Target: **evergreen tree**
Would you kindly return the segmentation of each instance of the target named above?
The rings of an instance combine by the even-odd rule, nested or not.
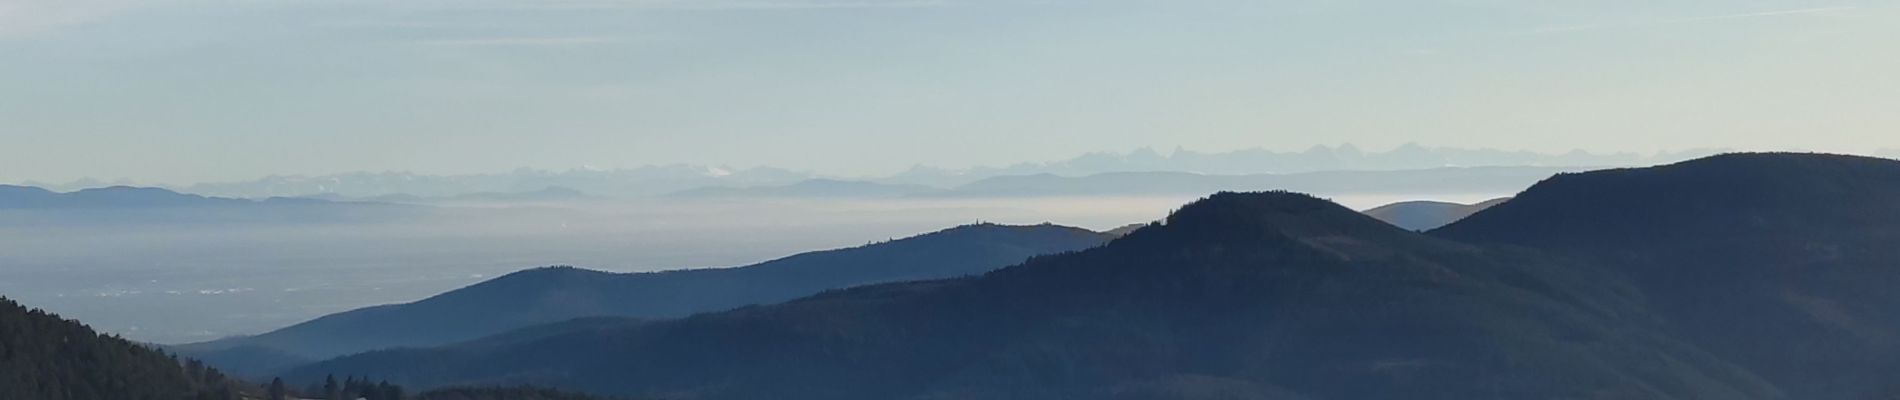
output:
[[[232,389],[220,373],[198,360],[183,358],[125,340],[117,336],[100,334],[83,324],[37,309],[29,309],[0,296],[0,399],[64,400],[69,399],[209,399],[224,400],[234,398]]]
[[[420,393],[408,400],[606,400],[607,398],[578,393],[566,392],[553,389],[528,386],[515,387],[453,388],[438,389]]]
[[[285,400],[287,397],[287,391],[281,378],[274,378],[269,387],[268,392],[268,398],[271,400]]]
[[[368,398],[375,400],[401,400],[397,389],[386,381],[381,381],[370,390]]]
[[[334,375],[328,375],[322,388],[322,392],[325,400],[342,400],[341,390],[336,379],[334,379]]]

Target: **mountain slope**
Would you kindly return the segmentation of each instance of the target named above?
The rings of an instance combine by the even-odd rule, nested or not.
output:
[[[1444,226],[1495,205],[1505,202],[1509,198],[1500,198],[1473,204],[1465,204],[1431,201],[1411,201],[1390,204],[1362,211],[1367,215],[1405,229],[1417,231],[1424,231]]]
[[[64,193],[58,193],[35,187],[0,185],[0,209],[57,209],[102,208],[173,207],[200,207],[245,205],[256,203],[248,200],[209,197],[179,193],[163,189],[120,186],[87,189]]]
[[[374,349],[448,344],[533,325],[582,317],[607,316],[669,318],[754,304],[775,303],[831,289],[865,284],[950,277],[977,274],[1024,260],[1031,256],[1084,249],[1108,240],[1105,235],[1081,229],[1051,225],[1011,226],[986,224],[958,227],[915,237],[852,248],[806,253],[745,267],[622,274],[563,267],[543,268],[518,272],[412,303],[372,307],[334,314],[262,335],[180,346],[186,354],[214,353],[224,349],[251,346],[272,348],[302,357],[324,358]]]
[[[30,310],[8,299],[0,298],[0,398],[48,400],[77,399],[233,399],[235,382],[225,381],[216,370],[198,367],[194,372],[166,354],[115,337],[98,334],[85,325],[38,310]]]
[[[1467,241],[1521,245],[1588,259],[1632,278],[1670,322],[1669,328],[1720,356],[1775,382],[1795,398],[1824,399],[1874,398],[1881,393],[1896,393],[1891,372],[1900,370],[1900,313],[1900,234],[1900,161],[1853,156],[1778,153],[1724,155],[1664,166],[1559,175],[1532,187],[1513,200],[1433,232],[1437,236]]]
[[[1472,247],[1401,230],[1324,200],[1288,193],[1220,194],[1184,207],[1160,223],[1083,252],[1041,257],[978,277],[870,286],[834,291],[780,305],[752,307],[612,330],[552,336],[500,347],[379,351],[297,368],[290,376],[302,380],[330,373],[372,375],[419,386],[531,383],[598,392],[684,399],[1066,399],[1588,398],[1713,399],[1777,398],[1775,388],[1694,348],[1659,334],[1639,295],[1612,275],[1527,252]]]
[[[271,198],[258,200],[210,197],[176,192],[164,189],[118,186],[59,193],[35,187],[0,185],[0,226],[45,226],[254,223],[365,221],[385,221],[422,215],[428,211],[426,207],[362,202],[336,202],[306,198]]]

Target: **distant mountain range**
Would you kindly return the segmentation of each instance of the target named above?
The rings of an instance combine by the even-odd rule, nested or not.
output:
[[[361,220],[387,220],[415,215],[426,209],[420,207],[368,202],[342,202],[303,198],[271,198],[258,200],[212,197],[180,193],[165,189],[117,186],[60,193],[37,187],[0,185],[0,225],[104,224],[257,222],[295,222]]]
[[[1302,151],[1276,151],[1258,148],[1224,152],[1200,152],[1179,148],[1166,155],[1151,148],[1143,148],[1127,153],[1091,153],[1067,160],[1045,163],[1025,163],[1002,167],[981,167],[959,170],[935,168],[922,166],[875,181],[953,187],[991,177],[1048,174],[1064,176],[1080,176],[1125,172],[1187,172],[1211,175],[1287,174],[1329,171],[1364,171],[1429,169],[1453,167],[1520,166],[1558,167],[1590,167],[1650,165],[1715,154],[1721,150],[1692,150],[1651,154],[1619,153],[1606,154],[1576,151],[1559,154],[1548,154],[1525,151],[1432,147],[1408,143],[1387,151],[1365,151],[1351,144],[1335,146],[1315,146]]]
[[[566,202],[596,200],[601,198],[577,190],[560,187],[549,187],[537,190],[520,192],[485,192],[436,197],[426,197],[407,194],[394,194],[366,197],[351,197],[330,193],[302,196],[298,198],[332,201],[346,201],[403,204],[445,205],[464,204],[499,203],[512,204]]]
[[[346,201],[342,199],[273,197],[259,200],[215,197],[182,193],[160,188],[120,186],[86,189],[62,193],[38,187],[9,185],[0,185],[0,210],[13,209],[39,209],[43,210],[72,209],[129,209],[152,208],[227,207],[292,206],[323,205],[377,205]]]
[[[1288,174],[1328,171],[1373,171],[1500,166],[1564,167],[1570,168],[1651,165],[1715,153],[1712,149],[1642,155],[1631,153],[1602,154],[1579,151],[1557,154],[1479,149],[1446,148],[1407,144],[1388,151],[1366,152],[1352,145],[1317,146],[1301,151],[1242,150],[1227,152],[1198,152],[1179,148],[1168,154],[1145,148],[1126,153],[1093,153],[1062,161],[960,169],[949,169],[920,166],[889,176],[843,177],[765,167],[745,169],[689,165],[653,166],[615,170],[581,169],[558,171],[522,169],[500,174],[428,175],[401,172],[353,173],[317,176],[274,176],[252,181],[198,184],[171,188],[179,191],[214,196],[253,198],[329,195],[357,198],[397,195],[425,198],[443,198],[478,193],[523,193],[556,186],[607,197],[647,197],[704,188],[757,188],[769,195],[769,188],[791,186],[810,180],[858,181],[907,187],[954,188],[994,177],[1044,175],[1076,177],[1116,173],[1166,172],[1224,176],[1233,175]],[[61,184],[29,183],[34,186],[70,190],[130,183],[83,180]],[[795,187],[780,190],[801,191]]]
[[[1194,195],[1222,191],[1290,190],[1323,193],[1384,194],[1436,194],[1513,193],[1555,173],[1575,171],[1579,168],[1545,167],[1477,167],[1382,171],[1337,171],[1284,174],[1212,175],[1183,172],[1141,172],[1107,173],[1074,177],[1049,174],[992,177],[946,189],[923,186],[823,179],[810,180],[790,185],[742,188],[723,187],[695,189],[672,194],[667,197],[679,199],[762,198],[904,198],[1115,196]]]
[[[1425,231],[1441,227],[1457,221],[1483,210],[1509,200],[1509,198],[1500,198],[1472,204],[1463,204],[1433,201],[1409,201],[1390,204],[1366,210],[1363,213],[1385,222],[1413,231]]]
[[[441,348],[376,351],[299,367],[285,375],[300,382],[333,373],[377,376],[420,386],[530,383],[608,393],[679,399],[921,399],[954,398],[1257,399],[1397,398],[1877,399],[1900,395],[1891,373],[1900,366],[1900,246],[1900,161],[1816,154],[1734,154],[1662,166],[1557,175],[1502,203],[1425,235],[1390,225],[1324,200],[1284,192],[1222,193],[1183,207],[1164,220],[1087,251],[1046,256],[974,277],[864,286],[766,305],[673,319],[576,322]]]
[[[1108,173],[1075,177],[1050,174],[993,177],[947,189],[918,185],[823,179],[811,179],[783,185],[740,187],[702,187],[665,194],[664,199],[680,201],[763,199],[895,199],[1098,196],[1187,196],[1220,191],[1288,190],[1336,195],[1403,195],[1513,193],[1552,174],[1578,170],[1564,167],[1478,167],[1382,171],[1334,171],[1287,174],[1211,175],[1182,172],[1148,172]],[[111,187],[58,193],[36,187],[0,186],[0,209],[30,209],[283,206],[293,205],[317,208],[339,205],[361,206],[573,203],[611,200],[576,189],[554,186],[519,192],[484,192],[432,197],[403,194],[355,197],[331,192],[297,197],[273,197],[260,200],[213,197],[180,193],[160,188]]]
[[[566,267],[542,268],[518,272],[412,303],[372,307],[335,314],[260,335],[178,346],[177,350],[247,374],[259,374],[297,362],[384,348],[442,345],[535,325],[583,317],[674,318],[756,304],[770,304],[829,290],[867,284],[973,275],[1009,265],[1033,256],[1079,250],[1103,244],[1110,236],[1082,229],[1051,225],[1017,226],[982,224],[958,227],[914,237],[844,249],[806,253],[745,267],[641,273],[613,273]]]
[[[262,201],[209,197],[179,193],[164,189],[121,186],[87,189],[64,193],[60,193],[37,187],[0,185],[0,209],[58,209],[113,208],[182,207],[227,207],[290,203],[301,202],[296,199],[275,198]]]
[[[443,198],[482,193],[520,193],[537,191],[552,187],[572,189],[590,194],[617,197],[634,197],[651,196],[707,186],[749,186],[787,184],[815,177],[807,173],[771,168],[734,169],[683,165],[672,165],[613,170],[578,169],[559,172],[525,169],[499,174],[430,175],[401,172],[357,173],[317,176],[273,176],[253,181],[198,184],[177,188],[181,191],[211,195],[251,198],[285,196],[306,196],[330,194],[354,198],[367,198],[390,195],[403,195],[424,198]]]
[[[1394,194],[1436,194],[1513,193],[1555,173],[1577,170],[1573,168],[1548,167],[1477,167],[1387,171],[1334,171],[1287,174],[1213,175],[1173,172],[1110,173],[1078,177],[1070,177],[1048,174],[989,178],[931,195],[945,197],[1115,196],[1138,195],[1191,195],[1225,191],[1284,190],[1321,193]]]
[[[666,197],[681,199],[765,198],[890,198],[914,196],[940,192],[944,189],[921,185],[880,183],[865,181],[855,181],[828,179],[811,179],[787,185],[752,187],[710,187],[694,189],[672,193]]]

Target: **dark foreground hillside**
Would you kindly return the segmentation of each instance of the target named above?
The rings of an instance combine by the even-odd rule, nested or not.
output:
[[[1436,236],[1472,242],[1515,244],[1582,258],[1631,278],[1666,322],[1670,332],[1767,379],[1796,399],[1867,399],[1900,397],[1900,160],[1816,154],[1730,154],[1664,166],[1559,175],[1530,188],[1515,199],[1433,232]]]
[[[1052,225],[1016,226],[981,224],[953,228],[914,237],[851,248],[806,253],[745,267],[641,273],[613,273],[565,267],[526,270],[411,303],[372,307],[334,314],[262,335],[180,346],[180,351],[255,375],[266,375],[301,358],[319,359],[378,349],[443,345],[536,325],[585,317],[675,318],[702,312],[726,310],[747,305],[776,303],[828,290],[867,284],[954,277],[978,274],[1020,262],[1032,256],[1085,249],[1105,243],[1109,235],[1076,228]]]
[[[1324,200],[1290,193],[1222,194],[1185,206],[1162,223],[1083,252],[1036,258],[980,277],[870,286],[826,293],[787,303],[484,346],[372,352],[299,368],[288,377],[301,382],[334,373],[383,377],[412,386],[531,383],[593,392],[675,399],[1354,399],[1593,398],[1616,399],[1764,399],[1784,397],[1756,375],[1663,333],[1664,318],[1647,309],[1642,293],[1614,274],[1529,252],[1475,247],[1404,231]]]
[[[45,400],[137,400],[236,399],[239,383],[224,379],[221,373],[193,362],[183,362],[163,353],[111,336],[100,335],[87,326],[36,309],[30,310],[11,300],[0,298],[0,399]]]

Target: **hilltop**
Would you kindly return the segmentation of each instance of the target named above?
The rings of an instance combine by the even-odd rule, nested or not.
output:
[[[1771,380],[1795,398],[1875,398],[1884,393],[1900,393],[1885,372],[1900,369],[1900,290],[1900,221],[1900,161],[1844,155],[1784,153],[1726,154],[1669,165],[1557,175],[1530,188],[1514,199],[1431,233],[1436,236],[1471,242],[1522,246],[1587,260],[1630,278],[1667,320],[1670,331]]]

